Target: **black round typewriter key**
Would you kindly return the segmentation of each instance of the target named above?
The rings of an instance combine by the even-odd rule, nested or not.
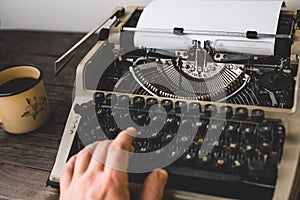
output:
[[[105,101],[105,105],[111,106],[113,105],[111,104],[116,105],[117,101],[117,97],[116,94],[110,93],[106,95]]]
[[[244,161],[241,159],[234,159],[230,161],[230,165],[232,172],[236,174],[237,173],[242,173],[244,166]]]
[[[212,160],[212,156],[209,154],[205,155],[201,155],[201,153],[198,153],[198,163],[205,166],[209,164]],[[199,152],[201,151],[200,149]]]
[[[204,141],[204,138],[202,137],[199,137],[195,138],[194,144],[199,148],[201,147]]]
[[[187,109],[187,103],[184,101],[176,101],[175,104],[175,111],[178,113],[184,113]]]
[[[171,141],[175,136],[175,134],[174,134],[170,131],[165,131],[163,134],[163,138],[162,136],[163,142],[167,142],[167,143]]]
[[[201,106],[200,103],[194,102],[193,102],[189,104],[189,109],[190,113],[195,114],[200,114],[201,110]]]
[[[132,118],[135,123],[140,126],[145,126],[143,125],[147,124],[147,120],[148,116],[147,113],[137,113],[133,115]]]
[[[252,140],[254,136],[254,126],[250,124],[243,124],[240,129],[240,132],[243,140],[246,141],[252,141]]]
[[[101,106],[97,106],[97,108],[95,110],[98,120],[99,120],[103,117],[105,116],[105,112],[103,108]]]
[[[121,95],[120,97],[119,95],[118,102],[119,106],[124,107],[128,107],[130,102],[130,97],[127,95]]]
[[[146,108],[148,109],[153,106],[157,104],[158,104],[158,102],[156,98],[149,98],[147,99],[146,100]]]
[[[215,141],[213,141],[212,144],[213,147],[211,151],[213,152],[211,153],[219,153],[221,149],[221,145],[219,141],[217,140]]]
[[[171,100],[165,99],[161,101],[161,105],[164,109],[165,108],[166,111],[168,112],[173,109],[173,102]]]
[[[217,113],[217,109],[216,105],[212,104],[206,104],[204,108],[204,112],[207,117],[209,117],[213,116]]]
[[[180,129],[187,132],[190,130],[192,125],[193,125],[192,120],[193,119],[187,118],[183,118],[182,117],[181,122],[178,118],[177,120],[179,124],[179,120],[180,122]]]
[[[185,161],[191,161],[195,159],[196,155],[196,153],[192,151],[189,150],[187,151],[183,154],[182,159]]]
[[[237,126],[238,125],[229,123],[227,124],[226,125],[224,129],[224,131],[226,138],[231,139],[236,139],[237,135]]]
[[[215,166],[220,167],[225,167],[227,164],[227,159],[225,157],[221,157],[215,160]]]
[[[248,109],[243,107],[238,107],[237,109],[236,107],[235,114],[236,118],[240,120],[244,120],[247,119],[248,115]]]
[[[93,98],[95,103],[97,103],[102,104],[105,99],[105,94],[102,92],[96,92],[95,94],[94,92]]]
[[[220,109],[220,113],[222,117],[223,117],[223,116],[227,119],[231,118],[233,114],[233,110],[231,106],[222,106]]]
[[[145,100],[144,97],[139,96],[135,96],[133,99],[133,107],[136,108],[143,108],[145,104]]]
[[[167,130],[175,129],[179,123],[179,121],[175,118],[177,117],[168,117],[166,120],[165,126],[163,127],[167,128]]]
[[[259,137],[265,140],[270,141],[271,141],[272,137],[272,125],[268,123],[265,123],[258,125],[257,129],[257,133],[258,137]]]
[[[257,122],[262,122],[264,119],[264,110],[259,109],[256,109],[252,110],[252,115],[251,117],[252,121]]]
[[[161,116],[154,115],[150,117],[151,119],[151,126],[154,132],[155,131],[159,131],[157,130],[156,129],[156,128],[162,126],[162,123],[165,123],[163,122],[162,121]]]
[[[243,153],[246,159],[247,158],[248,160],[248,158],[252,158],[254,154],[254,148],[253,144],[245,144],[243,147]]]
[[[239,146],[238,143],[229,143],[228,150],[229,155],[233,156],[237,154],[239,150]]]
[[[116,126],[112,125],[113,126],[108,126],[105,130],[106,135],[108,138],[109,139],[115,139],[115,138],[118,134],[120,131]]]
[[[266,141],[262,142],[261,141],[259,148],[261,153],[264,154],[269,154],[271,152],[271,148],[272,148],[269,142],[264,142]]]

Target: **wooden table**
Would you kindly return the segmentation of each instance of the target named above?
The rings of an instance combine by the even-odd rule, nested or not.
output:
[[[36,32],[32,31],[6,31],[0,30],[0,67],[25,63],[34,64],[40,67],[44,73],[44,79],[52,111],[52,116],[48,123],[35,132],[23,135],[13,135],[5,133],[0,127],[0,199],[45,199],[49,200],[58,199],[59,194],[57,189],[46,187],[46,183],[55,160],[56,155],[67,117],[71,106],[73,85],[75,78],[75,69],[80,60],[95,43],[97,39],[96,35],[91,37],[88,41],[79,48],[75,56],[59,76],[54,76],[53,65],[54,61],[58,58],[82,37],[85,34],[77,33]]]
[[[4,66],[20,64],[34,64],[40,67],[44,73],[44,80],[52,112],[52,116],[48,123],[38,130],[29,134],[21,135],[14,135],[6,133],[0,127],[0,199],[48,199],[46,200],[58,199],[58,190],[50,187],[46,187],[47,180],[54,162],[70,107],[72,99],[72,90],[75,77],[75,70],[78,63],[97,40],[97,36],[92,36],[85,44],[80,47],[75,56],[63,71],[57,76],[54,75],[53,65],[55,60],[61,56],[66,51],[81,38],[85,34],[77,33],[39,32],[33,31],[6,31],[0,30],[0,68]]]

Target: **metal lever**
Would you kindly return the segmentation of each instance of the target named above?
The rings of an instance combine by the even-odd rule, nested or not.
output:
[[[54,66],[54,71],[55,75],[59,75],[58,74],[71,59],[73,56],[76,49],[90,37],[98,30],[107,22],[115,17],[116,17],[116,19],[120,18],[123,14],[124,16],[124,11],[125,11],[123,7],[118,7],[110,13],[107,18],[106,18],[98,24],[95,28],[91,30],[82,38],[72,47],[57,60],[55,61]]]

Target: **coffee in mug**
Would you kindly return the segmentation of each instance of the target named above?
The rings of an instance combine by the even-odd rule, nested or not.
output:
[[[36,67],[32,65],[19,65],[15,66],[12,66],[0,69],[0,124],[2,128],[6,131],[10,133],[17,134],[27,133],[35,130],[40,127],[49,119],[50,115],[50,109],[48,99],[45,90],[43,80],[43,73]]]

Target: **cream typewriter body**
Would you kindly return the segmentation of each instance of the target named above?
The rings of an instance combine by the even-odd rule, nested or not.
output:
[[[144,135],[134,140],[137,157],[133,157],[133,164],[128,167],[133,188],[135,182],[140,183],[144,174],[158,167],[165,167],[170,176],[165,198],[190,199],[296,199],[299,191],[300,126],[299,95],[300,82],[299,61],[300,45],[299,12],[281,10],[281,2],[194,1],[155,1],[145,7],[134,7],[118,8],[94,30],[89,33],[82,41],[99,29],[99,40],[77,67],[74,99],[65,128],[56,160],[48,182],[51,186],[59,183],[61,170],[70,156],[91,142],[98,140],[113,139],[119,131],[129,126],[134,126]],[[57,63],[57,70],[60,70],[60,64],[66,57]],[[182,10],[183,3],[192,4]],[[254,13],[248,12],[244,12],[251,8]],[[73,52],[72,48],[66,55]]]

